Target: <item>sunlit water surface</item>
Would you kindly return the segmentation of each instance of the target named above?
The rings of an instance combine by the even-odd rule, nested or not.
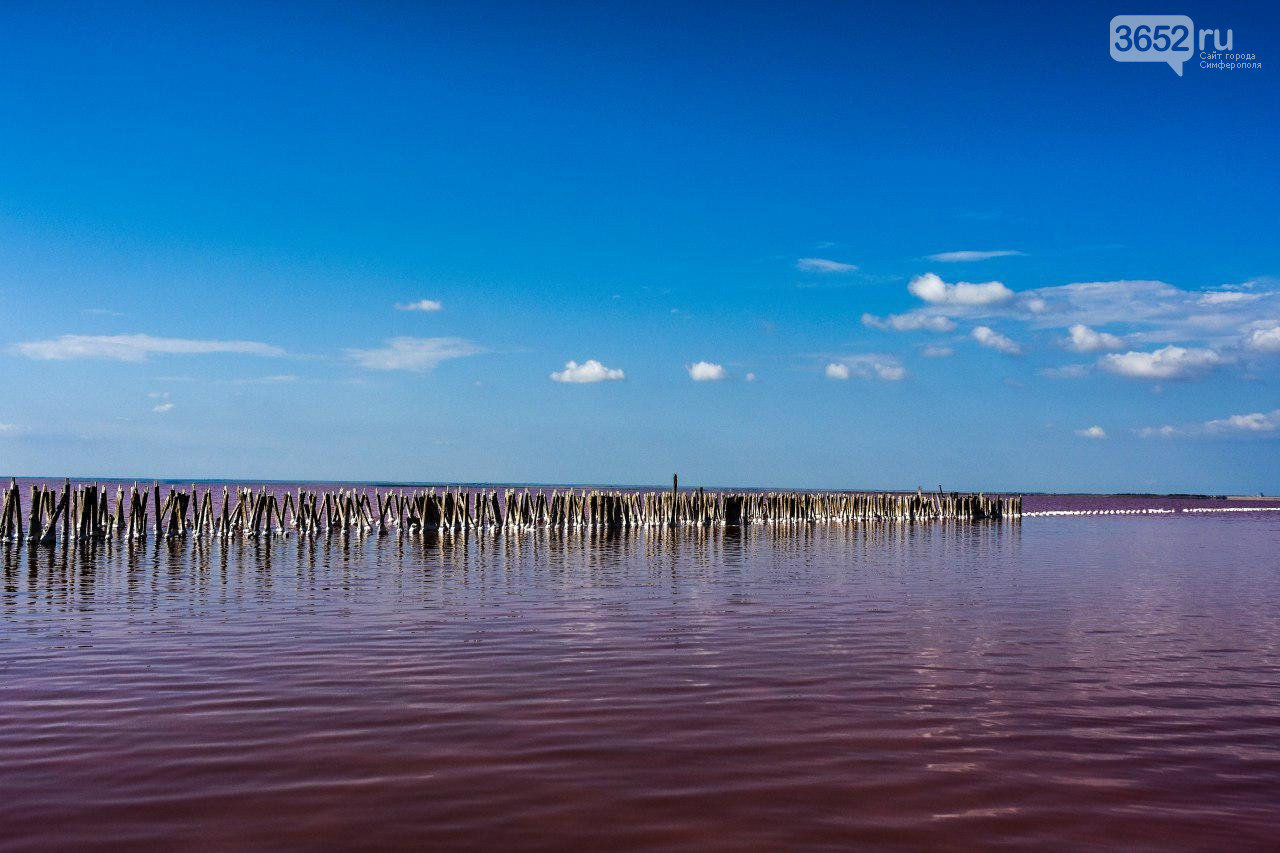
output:
[[[1241,515],[1030,518],[1019,525],[835,528],[594,535],[547,532],[397,540],[147,545],[71,554],[23,548],[6,556],[0,602],[0,845],[15,847],[449,846],[454,848],[685,847],[752,849],[849,845],[1106,845],[1212,849],[1280,843],[1280,521],[1276,512]]]

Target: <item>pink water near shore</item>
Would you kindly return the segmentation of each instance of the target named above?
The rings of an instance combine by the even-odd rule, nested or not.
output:
[[[549,532],[351,541],[115,544],[75,553],[8,549],[0,585],[0,843],[7,849],[320,847],[325,846],[490,848],[709,847],[719,849],[1037,845],[1209,849],[1275,846],[1280,837],[1280,513],[1034,518],[1012,525],[769,529],[604,535]]]

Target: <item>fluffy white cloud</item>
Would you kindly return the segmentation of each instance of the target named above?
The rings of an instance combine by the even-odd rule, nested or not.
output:
[[[722,365],[704,361],[700,361],[686,367],[691,379],[695,381],[716,381],[725,379],[727,375],[725,370]]]
[[[1223,434],[1255,434],[1276,432],[1280,427],[1280,408],[1267,413],[1257,413],[1233,415],[1223,419],[1212,420],[1205,423],[1204,428],[1207,432]]]
[[[443,306],[441,302],[437,300],[425,299],[418,300],[406,303],[400,303],[395,306],[397,310],[404,311],[431,312],[436,312],[442,310]]]
[[[796,261],[796,268],[806,272],[829,273],[845,273],[855,271],[859,268],[855,265],[822,258],[801,258]]]
[[[1093,352],[1109,349],[1121,349],[1124,345],[1123,339],[1115,335],[1103,332],[1098,332],[1083,324],[1074,324],[1069,329],[1069,336],[1065,343],[1066,347],[1078,352]]]
[[[1257,328],[1251,331],[1245,338],[1245,345],[1250,349],[1263,352],[1280,352],[1280,323],[1270,327]]]
[[[1097,425],[1094,425],[1087,428],[1076,430],[1075,434],[1081,437],[1091,439],[1103,439],[1107,437],[1107,434],[1103,428]]]
[[[444,361],[484,353],[482,348],[464,339],[451,337],[425,338],[397,337],[386,341],[384,347],[372,349],[346,349],[347,356],[361,367],[376,370],[401,370],[419,372],[432,369]]]
[[[950,346],[934,345],[927,345],[920,350],[920,354],[924,357],[929,358],[942,358],[952,356],[953,350]]]
[[[202,340],[156,337],[143,334],[101,336],[65,335],[53,339],[18,343],[12,348],[16,353],[31,359],[44,360],[63,360],[83,358],[110,359],[129,362],[140,362],[154,354],[239,354],[271,357],[284,355],[284,349],[259,342],[236,340]]]
[[[946,283],[934,273],[927,273],[912,279],[908,285],[908,292],[926,302],[937,305],[974,307],[992,305],[1013,299],[1014,293],[1002,283],[997,281],[974,283],[961,282],[953,284]]]
[[[1151,352],[1132,351],[1122,354],[1103,355],[1098,364],[1104,369],[1115,374],[1133,378],[1162,380],[1184,378],[1204,373],[1232,360],[1211,349],[1187,348],[1170,345]]]
[[[1021,347],[1016,342],[986,326],[977,326],[972,330],[971,335],[974,340],[982,346],[991,349],[1010,355],[1017,355],[1021,353]]]
[[[589,359],[581,364],[571,360],[566,363],[564,369],[550,374],[550,378],[558,382],[576,384],[582,384],[623,380],[625,377],[624,370],[607,368],[599,360]]]
[[[1168,438],[1181,434],[1181,431],[1172,425],[1165,425],[1157,427],[1144,427],[1135,431],[1141,438],[1151,438],[1155,437]]]
[[[1013,250],[992,250],[988,251],[966,250],[944,252],[927,256],[931,260],[942,262],[972,262],[1004,257],[1019,256],[1024,253]]]
[[[745,382],[755,382],[757,378],[756,374],[753,372],[748,372],[745,376]]]
[[[160,413],[166,413],[170,411],[174,408],[174,403],[166,401],[158,404],[153,407],[153,412]]]
[[[914,311],[903,314],[892,314],[882,318],[870,313],[864,313],[861,318],[863,325],[884,330],[891,329],[897,331],[927,330],[937,332],[947,332],[955,329],[955,323],[945,316]]]
[[[896,357],[884,354],[865,354],[842,357],[837,361],[829,363],[825,369],[825,375],[831,379],[845,380],[855,376],[865,379],[876,379],[886,381],[897,381],[905,378],[907,374]]]

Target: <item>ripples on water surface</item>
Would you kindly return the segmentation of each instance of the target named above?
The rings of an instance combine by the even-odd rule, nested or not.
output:
[[[92,555],[18,551],[5,561],[0,639],[0,844],[18,847],[320,845],[494,847],[706,846],[738,849],[871,843],[906,847],[1044,843],[1203,848],[1268,845],[1280,837],[1280,518],[1261,513],[1220,517],[1037,518],[1012,526],[792,530],[599,536],[555,533],[334,543],[115,545]]]

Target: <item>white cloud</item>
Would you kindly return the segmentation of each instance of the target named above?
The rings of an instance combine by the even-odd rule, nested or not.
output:
[[[580,364],[571,360],[566,362],[564,370],[554,372],[549,376],[555,381],[565,383],[580,384],[624,380],[624,370],[607,368],[599,361],[592,358]]]
[[[979,261],[1003,257],[1020,256],[1023,252],[1012,250],[992,250],[988,251],[966,250],[939,253],[927,256],[931,260],[942,262],[966,262]]]
[[[796,261],[796,268],[806,272],[829,273],[845,273],[855,271],[859,268],[855,265],[822,258],[801,258]]]
[[[1027,321],[1039,328],[1066,328],[1077,323],[1094,328],[1122,324],[1127,327],[1146,326],[1147,330],[1127,333],[1130,342],[1174,343],[1198,341],[1224,347],[1239,330],[1253,322],[1275,317],[1280,291],[1261,290],[1245,294],[1244,300],[1234,298],[1236,291],[1215,291],[1211,293],[1183,290],[1163,282],[1146,280],[1121,280],[1098,282],[1082,282],[1021,292],[1011,311],[991,310],[989,316],[1006,316]],[[1031,310],[1033,300],[1044,304],[1040,311]]]
[[[920,354],[924,357],[929,358],[942,358],[952,356],[953,350],[950,346],[934,345],[927,345],[920,350]]]
[[[1095,352],[1101,350],[1122,348],[1124,344],[1123,339],[1115,335],[1104,332],[1098,332],[1083,324],[1074,324],[1069,329],[1069,336],[1064,345],[1068,348],[1078,352]]]
[[[1021,353],[1021,347],[1016,342],[986,326],[976,326],[971,333],[972,338],[982,346],[991,349],[1010,355],[1017,355]]]
[[[395,304],[396,309],[402,311],[435,312],[442,310],[443,306],[441,302],[437,300],[427,299],[422,299],[411,302]]]
[[[1280,427],[1280,408],[1267,413],[1256,413],[1237,415],[1233,415],[1223,419],[1212,420],[1205,423],[1204,428],[1207,432],[1222,434],[1255,434],[1276,432]]]
[[[153,407],[152,411],[156,413],[165,413],[170,411],[174,408],[174,404],[169,401],[170,396],[170,392],[166,391],[155,391],[147,393],[149,398],[160,401]]]
[[[868,313],[864,313],[861,318],[863,325],[884,330],[907,331],[924,329],[936,332],[947,332],[955,329],[955,323],[945,316],[914,311],[903,314],[891,314],[884,318]]]
[[[831,379],[845,380],[853,376],[865,379],[877,379],[885,381],[896,381],[904,379],[907,373],[895,356],[883,354],[864,354],[843,357],[828,364],[825,369],[825,375]]]
[[[758,379],[754,372],[748,372],[745,376],[745,382],[754,382]]]
[[[451,337],[426,338],[396,337],[386,341],[384,347],[372,349],[346,349],[346,356],[363,368],[375,370],[402,370],[419,372],[431,370],[443,361],[484,353],[482,348],[464,339]]]
[[[704,361],[700,361],[686,367],[691,379],[695,381],[716,381],[725,379],[727,375],[725,369],[721,365]]]
[[[1181,436],[1193,437],[1198,436],[1216,436],[1267,437],[1280,432],[1280,408],[1269,412],[1257,412],[1246,414],[1239,414],[1180,427],[1165,425],[1157,427],[1145,427],[1134,431],[1141,437],[1146,438],[1169,438]]]
[[[1280,288],[1274,282],[1257,282],[1245,295],[1248,299],[1221,298],[1212,294],[1235,294],[1242,286],[1225,285],[1211,292],[1184,290],[1160,281],[1130,280],[1073,283],[1013,293],[1002,285],[974,291],[947,283],[933,273],[914,278],[907,289],[928,303],[912,310],[894,325],[889,319],[868,314],[863,323],[879,328],[920,327],[954,321],[993,326],[1009,322],[1025,323],[1031,329],[1061,329],[1065,335],[1072,326],[1082,326],[1089,331],[1077,339],[1086,351],[1156,348],[1171,344],[1186,347],[1211,349],[1227,355],[1246,348],[1265,353],[1269,346],[1280,347],[1280,333],[1266,334],[1269,329],[1280,328]],[[1066,345],[1076,350],[1075,341],[1066,340]],[[1124,343],[1118,348],[1116,337]]]
[[[0,433],[16,433],[18,429],[17,425],[10,423],[0,423]]]
[[[1250,349],[1263,352],[1280,352],[1280,323],[1268,328],[1256,328],[1245,337],[1245,345]]]
[[[927,273],[912,279],[908,285],[908,292],[926,302],[937,305],[956,306],[984,306],[1004,302],[1013,298],[1014,293],[1001,282],[970,283],[964,282],[949,284],[933,273]]]
[[[40,360],[64,360],[82,358],[110,359],[129,362],[140,362],[154,354],[239,354],[272,357],[285,355],[284,349],[259,342],[236,340],[201,340],[155,337],[143,334],[102,336],[64,335],[54,339],[18,343],[12,348],[15,352],[28,358]]]
[[[1099,365],[1104,369],[1115,374],[1133,378],[1150,379],[1171,379],[1184,378],[1204,373],[1217,366],[1227,363],[1232,360],[1211,349],[1187,348],[1170,345],[1151,352],[1131,351],[1127,353],[1105,355],[1099,361]]]
[[[1105,430],[1096,424],[1087,428],[1076,430],[1075,434],[1081,437],[1091,439],[1103,439],[1107,437]]]
[[[1204,306],[1228,305],[1255,301],[1261,298],[1261,294],[1253,294],[1236,291],[1213,291],[1202,294],[1197,303]]]

